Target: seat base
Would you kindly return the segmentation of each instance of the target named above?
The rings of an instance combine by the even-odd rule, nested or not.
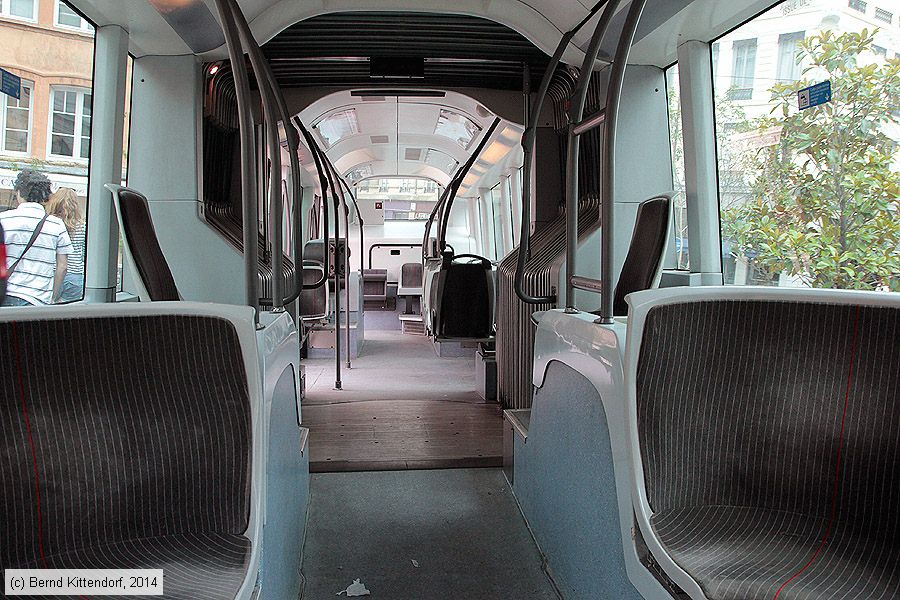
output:
[[[825,547],[807,569],[803,570],[815,553],[825,535],[826,519],[793,513],[757,508],[718,506],[701,506],[675,510],[655,515],[652,520],[653,527],[670,557],[699,584],[709,600],[772,600],[783,585],[802,570],[781,592],[778,600],[809,600],[825,598],[829,600],[875,598],[884,600],[900,598],[900,545],[895,538],[873,539],[839,525],[834,528]]]
[[[15,568],[94,569],[163,569],[164,575],[164,600],[233,600],[247,577],[252,542],[243,536],[213,533],[191,533],[123,541],[47,556],[45,565],[42,561],[23,564]],[[134,597],[107,596],[106,598],[127,600]]]

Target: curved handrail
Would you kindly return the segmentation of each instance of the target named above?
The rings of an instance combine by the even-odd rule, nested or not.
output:
[[[294,120],[300,131],[306,141],[314,160],[322,191],[323,211],[323,221],[325,252],[327,252],[330,240],[330,232],[328,212],[328,202],[327,198],[329,189],[329,182],[325,175],[319,154],[319,149],[308,129],[303,124],[297,116]],[[303,284],[303,290],[319,289],[324,286],[328,280],[327,269],[327,264],[323,276],[314,284]]]
[[[254,124],[250,97],[249,78],[240,41],[240,34],[236,27],[230,0],[215,0],[216,5],[226,38],[226,43],[234,75],[239,124],[241,163],[241,187],[246,304],[254,309],[254,320],[259,326],[259,286],[258,245],[259,241],[258,220],[256,157],[255,140],[253,134]]]
[[[592,36],[588,50],[585,56],[570,113],[567,146],[566,187],[566,264],[567,279],[566,284],[566,298],[567,310],[574,310],[574,286],[569,275],[576,273],[576,265],[578,238],[578,215],[580,136],[575,133],[575,127],[583,118],[589,85],[593,75],[593,66],[598,56],[602,41],[609,27],[615,10],[624,0],[610,0],[609,5],[604,11]]]
[[[574,36],[601,8],[612,3],[605,0],[600,0],[583,20],[572,29],[563,35],[546,69],[541,82],[535,103],[532,105],[526,129],[522,137],[523,161],[522,209],[520,237],[517,266],[514,281],[515,294],[526,304],[554,304],[557,299],[556,295],[546,296],[531,296],[524,289],[524,273],[526,264],[530,257],[532,176],[537,127],[554,73],[561,61],[562,55]]]
[[[260,92],[262,101],[269,157],[269,182],[268,199],[269,215],[274,223],[272,235],[272,267],[273,271],[272,284],[272,306],[275,313],[284,309],[284,296],[282,292],[283,280],[283,238],[282,223],[283,219],[280,134],[278,128],[278,122],[276,92],[277,85],[272,77],[271,83],[264,75],[268,67],[268,63],[251,31],[248,23],[236,0],[227,0],[230,4],[233,22],[237,28],[251,62]],[[287,121],[284,128],[288,129]]]
[[[364,221],[361,214],[358,201],[351,188],[344,178],[339,177],[340,182],[346,190],[350,197],[355,210],[359,226],[360,242],[360,259],[361,263],[360,267],[361,271],[363,267],[362,260],[364,253],[365,246],[364,239]]]
[[[423,266],[428,257],[428,244],[432,227],[435,219],[438,215],[450,192],[453,184],[463,167],[460,167],[448,183],[438,200],[426,224],[422,247],[422,252]],[[437,220],[440,224],[440,219]]]
[[[483,151],[485,146],[496,130],[501,120],[499,117],[496,117],[486,133],[482,137],[476,149],[469,158],[464,167],[457,177],[453,184],[451,193],[447,200],[444,212],[444,217],[441,226],[438,240],[440,252],[443,252],[446,248],[446,233],[452,206],[462,182],[475,162]]]

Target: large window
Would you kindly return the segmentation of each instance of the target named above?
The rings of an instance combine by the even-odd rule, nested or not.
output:
[[[778,50],[779,48],[777,74],[777,79],[783,82],[792,82],[798,80],[801,74],[801,66],[798,60],[799,48],[799,44],[806,38],[804,31],[783,34],[779,35]]]
[[[51,145],[50,152],[52,156],[79,159],[89,159],[90,145],[92,98],[90,90],[71,88],[59,88],[55,87],[52,91]]]
[[[674,218],[676,230],[675,242],[676,246],[676,269],[688,270],[690,266],[688,247],[688,232],[686,198],[685,165],[684,159],[682,113],[679,85],[678,66],[674,65],[665,72],[668,102],[668,111],[673,174],[673,188],[676,193],[674,200]]]
[[[37,21],[37,0],[0,0],[0,16],[16,18],[31,21]]]
[[[33,100],[33,83],[24,81],[23,80],[19,99],[0,93],[0,135],[0,151],[7,154],[26,155],[30,152],[32,122]]]
[[[757,45],[757,39],[736,40],[732,45],[733,57],[733,84],[728,93],[733,100],[748,100],[752,98],[755,74]]]
[[[723,87],[728,78],[716,77],[716,106],[724,275],[727,284],[900,291],[900,118],[895,107],[900,106],[900,62],[878,58],[880,44],[896,44],[888,49],[895,56],[898,43],[857,16],[866,4],[850,1],[841,18],[834,18],[835,4],[829,0],[811,0],[805,8],[807,29],[802,40],[796,32],[797,19],[786,23],[779,6],[763,14],[722,38],[746,49],[745,40],[758,35],[761,48],[779,43],[779,61],[760,62],[758,81],[766,85],[751,103],[735,102],[738,98]],[[798,95],[806,87],[829,81],[833,93],[830,101],[801,111]],[[735,77],[744,77],[748,71],[748,51],[734,58]],[[803,67],[786,75],[788,53]]]

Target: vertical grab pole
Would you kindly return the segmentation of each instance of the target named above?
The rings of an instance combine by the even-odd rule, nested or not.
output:
[[[614,216],[614,194],[615,190],[614,169],[618,115],[623,88],[625,71],[631,48],[646,0],[632,0],[618,45],[608,86],[606,108],[606,142],[602,165],[602,193],[601,213],[602,235],[601,280],[602,284],[600,322],[604,324],[612,324],[614,320],[614,238],[612,223]]]
[[[581,68],[578,85],[570,112],[567,146],[566,187],[566,312],[571,313],[577,312],[574,300],[575,289],[571,279],[576,273],[576,266],[578,243],[578,219],[580,140],[574,129],[583,118],[587,95],[594,68],[603,39],[617,7],[621,0],[609,0],[593,34]],[[609,224],[601,222],[601,226],[606,230]]]
[[[234,21],[229,0],[215,0],[224,31],[235,82],[237,103],[238,107],[241,157],[242,207],[246,304],[254,309],[256,326],[259,327],[258,258],[258,200],[256,194],[257,181],[253,115],[251,110],[249,80],[239,34]]]
[[[605,11],[610,11],[612,1],[600,0],[589,12],[587,16],[572,29],[563,35],[545,71],[535,102],[532,106],[530,100],[530,81],[526,82],[526,92],[525,112],[527,120],[522,140],[523,158],[522,203],[518,259],[514,282],[515,291],[520,300],[527,304],[556,304],[557,296],[533,297],[524,290],[524,275],[527,262],[530,258],[531,213],[533,196],[532,186],[534,169],[534,152],[536,144],[536,134],[541,112],[555,71],[566,48],[576,33],[590,21],[602,7],[606,7]]]
[[[341,337],[340,333],[341,323],[341,313],[339,267],[340,249],[340,230],[339,201],[327,156],[323,153],[322,160],[325,164],[324,171],[329,183],[333,204],[335,250],[334,255],[334,274],[333,279],[335,287],[335,348],[336,352],[335,379],[335,390],[342,390],[341,363]]]
[[[274,89],[265,75],[268,65],[236,0],[227,0],[230,4],[233,20],[248,52],[260,92],[262,101],[269,158],[268,162],[263,158],[262,165],[268,164],[268,213],[265,217],[270,224],[272,235],[272,267],[271,296],[273,312],[282,312],[284,304],[283,283],[283,258],[284,254],[282,222],[283,218],[280,134],[278,128],[278,116]],[[289,127],[285,121],[285,131]],[[263,173],[264,180],[267,173]]]
[[[329,245],[330,228],[328,214],[328,205],[327,196],[329,188],[328,180],[325,174],[319,149],[307,128],[302,123],[298,118],[294,118],[309,148],[314,160],[320,184],[322,195],[322,219],[324,246],[323,252],[327,253]],[[328,276],[326,268],[321,279],[317,283],[302,286],[303,290],[317,289],[327,284]],[[327,261],[327,255],[323,258]]]
[[[329,165],[332,175],[337,182],[336,189],[340,197],[341,210],[344,215],[344,247],[343,256],[344,286],[346,295],[345,312],[346,368],[351,369],[351,322],[350,311],[349,264],[349,237],[350,223],[349,208],[346,202],[346,198],[343,186],[341,185],[342,179],[333,164],[329,162]]]

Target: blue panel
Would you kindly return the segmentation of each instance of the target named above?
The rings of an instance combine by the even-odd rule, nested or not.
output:
[[[831,81],[827,80],[804,89],[798,92],[798,101],[800,110],[803,110],[824,104],[832,100],[832,90]]]
[[[17,100],[21,99],[21,78],[3,69],[0,69],[0,92],[17,99]]]
[[[611,449],[606,417],[597,391],[581,374],[555,361],[548,368],[544,386],[535,393],[527,442],[516,436],[514,490],[525,516],[548,563],[550,572],[567,600],[595,600],[599,599],[640,600],[641,596],[629,581],[625,566]]]

